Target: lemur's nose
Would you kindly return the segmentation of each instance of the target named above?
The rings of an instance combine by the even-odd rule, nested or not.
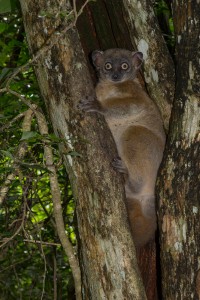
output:
[[[113,74],[112,78],[114,79],[118,79],[119,75],[117,74]]]

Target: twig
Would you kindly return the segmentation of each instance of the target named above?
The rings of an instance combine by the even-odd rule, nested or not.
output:
[[[43,276],[42,289],[41,300],[42,300],[45,292],[45,285],[46,277],[47,269],[47,265],[46,258],[44,252],[42,243],[41,245],[40,243],[41,247],[41,251],[44,263],[44,272]]]
[[[1,267],[1,273],[3,273],[3,272],[12,268],[14,268],[12,267],[20,264],[24,264],[24,262],[30,260],[31,258],[30,257],[22,260],[9,265],[9,266],[6,267],[2,269]]]
[[[10,174],[8,175],[3,185],[0,190],[0,204],[2,204],[7,194],[9,189],[12,182],[15,178],[17,174],[17,170],[15,170]]]
[[[61,246],[61,244],[60,243],[46,242],[38,240],[33,240],[25,239],[22,241],[26,242],[31,243],[44,245],[49,246]]]
[[[47,217],[48,218],[49,218],[52,225],[56,230],[56,225],[54,220],[53,217],[50,216],[45,206],[41,200],[39,196],[38,198],[39,202],[41,206]]]
[[[90,1],[91,1],[93,0],[89,0],[85,1],[85,2],[82,6],[77,14],[77,16],[75,20],[75,25],[77,21],[77,20],[81,14],[82,14],[85,7]]]
[[[57,263],[56,258],[54,253],[53,258],[53,275],[54,291],[54,300],[57,300]]]
[[[19,169],[19,163],[18,165],[17,160],[20,161],[25,156],[27,149],[27,143],[23,141],[19,144],[17,152],[15,156],[16,156],[16,159],[13,164],[13,172],[8,175],[3,185],[0,190],[0,205],[3,202],[7,194],[9,189],[12,182],[15,178],[17,174]],[[33,115],[33,112],[31,108],[24,113],[25,114],[22,126],[22,131],[30,131],[31,129],[31,123]],[[35,110],[36,105],[32,105],[32,106],[34,109]]]
[[[25,115],[24,111],[23,113],[21,113],[16,116],[11,120],[0,128],[0,132],[2,132],[6,129],[7,129],[13,125],[13,123],[14,123],[19,119],[25,116]]]
[[[76,0],[73,0],[73,9],[75,17],[75,20],[77,20],[77,13]]]
[[[16,76],[18,74],[24,70],[26,68],[32,64],[36,61],[37,61],[39,57],[47,51],[51,49],[54,45],[58,43],[59,39],[69,30],[75,26],[78,18],[82,13],[85,6],[92,0],[86,0],[78,12],[76,10],[76,0],[73,0],[74,9],[74,13],[75,17],[73,22],[70,23],[70,24],[60,31],[56,31],[56,29],[46,41],[45,43],[38,51],[33,57],[33,58],[28,61],[28,62],[21,66],[17,69],[15,71],[8,80],[6,84],[6,87],[2,89],[0,89],[0,93],[3,92],[8,91],[9,89],[9,93],[11,91],[9,88],[11,82]],[[12,91],[12,95],[13,93],[15,91]]]
[[[41,232],[39,238],[41,239],[34,244],[38,244],[40,245],[41,253],[42,258],[44,262],[44,270],[42,282],[42,291],[40,299],[41,300],[43,299],[45,291],[45,286],[47,270],[47,264],[45,254],[43,248],[44,244],[41,238]],[[27,208],[27,212],[28,210],[31,216],[32,213],[30,207],[29,208],[28,203],[26,200]],[[35,217],[33,215],[33,217],[35,221],[35,226],[36,226],[38,231],[39,227],[37,222],[36,221]],[[24,195],[25,199],[27,199],[26,196],[26,192],[22,195]],[[31,241],[27,239],[26,239],[23,240],[26,241]],[[26,235],[25,229],[24,231],[25,235]],[[35,241],[31,240],[32,241],[34,242]]]
[[[1,245],[0,244],[0,248],[4,247],[6,244],[15,238],[23,228],[24,227],[24,223],[26,216],[26,203],[27,205],[26,201],[24,201],[23,210],[22,220],[20,225],[16,231],[11,237],[3,239],[3,241]]]
[[[17,280],[18,288],[18,289],[20,293],[20,299],[18,300],[22,300],[22,292],[20,286],[20,281],[17,273],[16,270],[15,266],[13,266],[14,273]]]
[[[65,227],[62,214],[61,197],[56,170],[53,159],[53,155],[51,147],[48,145],[49,141],[44,138],[44,155],[46,162],[46,166],[49,171],[49,175],[51,191],[53,203],[54,213],[56,224],[57,232],[64,250],[68,258],[74,279],[76,295],[76,300],[82,300],[81,289],[81,275],[79,266],[78,261],[75,256],[73,247],[68,238],[65,231]],[[44,115],[37,110],[35,114],[36,116],[39,128],[40,134],[44,136],[48,135],[48,128],[46,120]]]
[[[56,225],[59,237],[66,254],[67,254],[70,265],[73,275],[75,284],[76,296],[77,300],[82,300],[81,291],[81,275],[79,266],[78,261],[75,256],[73,247],[70,242],[66,235],[64,223],[62,215],[61,196],[56,172],[56,168],[54,164],[52,150],[50,146],[48,145],[49,141],[47,139],[45,142],[44,151],[44,155],[46,160],[46,164],[47,168],[50,172],[49,176],[53,202]],[[78,13],[76,10],[76,4],[73,0],[74,8],[74,13],[75,17],[74,21],[67,26],[59,32],[55,31],[47,40],[43,46],[38,51],[27,63],[17,69],[11,76],[6,83],[6,87],[0,90],[0,92],[8,92],[16,96],[31,109],[31,114],[34,112],[38,122],[40,133],[45,136],[48,132],[47,124],[43,114],[37,111],[37,107],[30,103],[25,97],[14,91],[10,89],[10,84],[17,74],[22,71],[31,64],[38,60],[39,57],[54,46],[59,41],[60,37],[64,35],[68,30],[75,26],[78,18],[82,13],[84,8],[90,0],[86,0],[79,11]],[[24,208],[22,222],[20,226],[14,235],[5,242],[2,246],[7,242],[17,235],[23,226],[26,212],[26,208]],[[9,187],[7,186],[0,198],[0,203],[3,201],[8,191]],[[11,176],[11,178],[7,177],[7,181],[11,182],[15,177],[16,174]],[[25,150],[23,156],[22,154],[21,159],[25,154]],[[42,295],[43,298],[43,292]]]
[[[35,111],[37,109],[37,105],[36,104],[32,104],[28,99],[17,92],[12,90],[8,87],[6,87],[5,90],[9,93],[17,97],[18,98],[25,104],[33,111]]]
[[[22,218],[18,218],[20,219],[15,219],[11,224],[10,223],[8,227],[11,228],[12,228],[14,224],[20,222],[18,221],[22,221]]]

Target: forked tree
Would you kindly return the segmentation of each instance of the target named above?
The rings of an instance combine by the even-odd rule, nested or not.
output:
[[[41,93],[56,135],[65,141],[64,146],[60,147],[60,154],[63,158],[70,177],[76,204],[77,227],[79,244],[79,264],[72,265],[76,288],[77,299],[146,299],[145,293],[137,263],[135,250],[128,224],[124,201],[123,180],[110,166],[110,162],[117,154],[112,137],[102,116],[82,115],[77,109],[77,104],[82,97],[94,94],[92,78],[95,82],[95,76],[89,65],[88,54],[96,48],[105,49],[115,47],[136,49],[144,53],[144,72],[140,79],[144,83],[151,97],[157,104],[161,112],[168,135],[166,149],[157,187],[159,235],[161,252],[160,259],[162,282],[162,299],[198,299],[200,295],[200,276],[198,263],[200,250],[200,237],[199,224],[200,214],[198,198],[199,154],[199,93],[200,69],[199,65],[200,31],[200,1],[172,1],[175,36],[175,52],[174,63],[163,38],[150,0],[130,1],[101,0],[84,5],[83,1],[73,1],[73,12],[68,1],[20,0],[27,39]],[[148,299],[157,299],[156,287],[155,247],[153,243],[140,252],[138,260],[142,271]],[[72,158],[66,154],[69,150],[79,152],[81,156]],[[50,159],[47,164],[52,172]],[[52,188],[55,180],[52,178]],[[80,278],[79,265],[81,272],[81,281]],[[60,234],[61,241],[64,235]],[[47,148],[47,161],[49,152]]]

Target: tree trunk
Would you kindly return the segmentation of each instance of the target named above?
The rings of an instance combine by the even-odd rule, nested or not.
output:
[[[200,218],[199,185],[198,179],[200,174],[199,163],[200,159],[199,150],[200,92],[200,88],[199,84],[200,80],[199,54],[200,46],[200,5],[199,1],[183,1],[180,3],[174,0],[173,7],[175,32],[176,34],[176,82],[177,80],[174,105],[172,113],[168,142],[161,173],[161,178],[159,182],[160,198],[160,210],[161,250],[162,282],[163,299],[173,300],[178,299],[200,299],[200,268],[199,264],[200,258]]]
[[[76,29],[72,28],[63,35],[58,33],[69,26],[69,21],[63,20],[61,13],[66,12],[66,6],[63,1],[27,0],[21,0],[21,4],[25,28],[30,51],[34,55],[44,46],[47,40],[50,45],[54,41],[54,46],[42,52],[38,57],[35,69],[42,96],[43,96],[55,133],[64,140],[61,152],[67,167],[71,180],[74,195],[76,199],[76,212],[77,216],[80,258],[80,265],[82,273],[82,291],[83,299],[146,299],[136,262],[135,250],[128,225],[124,202],[124,191],[121,177],[110,166],[112,159],[117,155],[112,137],[103,119],[95,115],[83,115],[77,110],[76,106],[83,96],[93,95],[93,90],[85,59]],[[77,151],[82,157],[72,157],[67,153]],[[40,17],[41,11],[45,16]],[[51,41],[48,40],[51,35]]]
[[[175,82],[174,77],[174,65],[160,30],[155,16],[153,10],[152,4],[146,5],[146,1],[137,1],[103,0],[89,3],[84,12],[79,19],[77,25],[83,47],[87,57],[89,57],[90,52],[95,49],[99,49],[103,50],[117,47],[122,48],[126,48],[132,51],[140,50],[145,53],[144,69],[147,82],[147,87],[151,97],[155,100],[161,111],[166,129],[169,125],[169,120],[174,91]],[[156,253],[155,242],[141,249],[138,255],[138,261],[146,291],[148,300],[156,300],[157,286],[156,288],[157,281],[156,270],[157,272],[156,259]],[[140,73],[140,81],[145,89],[145,84]],[[78,0],[79,8],[84,2],[84,0]],[[154,80],[157,73],[158,77],[157,80]],[[90,68],[92,75],[94,70]],[[88,58],[88,64],[91,66]],[[142,18],[143,15],[147,17]]]
[[[148,0],[123,0],[125,11],[125,15],[130,34],[131,39],[133,43],[139,51],[143,52],[145,61],[144,68],[145,82],[146,82],[148,91],[151,97],[157,104],[163,117],[165,128],[168,129],[169,125],[169,120],[171,112],[171,108],[174,96],[174,89],[175,85],[174,74],[174,65],[164,40],[156,18],[154,13],[152,1]]]

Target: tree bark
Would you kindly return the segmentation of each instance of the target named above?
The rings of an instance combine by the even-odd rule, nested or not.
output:
[[[127,5],[128,1],[112,0],[99,0],[88,4],[84,13],[78,20],[77,26],[86,57],[88,57],[91,51],[97,49],[105,50],[105,49],[118,47],[121,48],[126,48],[132,51],[137,50],[144,51],[145,55],[144,67],[148,78],[147,87],[150,86],[149,91],[152,97],[159,106],[165,121],[165,127],[168,128],[169,119],[172,101],[174,93],[174,68],[173,63],[158,26],[156,18],[153,12],[152,4],[145,5],[145,1],[141,1],[140,7],[138,7],[138,1],[132,1],[132,5]],[[138,262],[145,287],[148,300],[157,300],[157,277],[156,273],[158,268],[156,264],[156,253],[155,242],[141,249],[138,255]],[[142,39],[148,43],[148,49],[137,48],[137,36],[138,42]],[[159,73],[158,81],[155,81],[152,75],[157,72]],[[138,78],[145,89],[145,85],[142,75]],[[147,16],[146,20],[141,21],[141,14]],[[78,0],[79,7],[83,4],[83,0]],[[151,30],[155,38],[151,38]],[[139,28],[133,24],[140,24]],[[94,70],[90,68],[92,75]],[[149,14],[148,8],[152,12]],[[88,58],[88,64],[91,66]]]
[[[128,225],[124,202],[124,191],[121,177],[110,166],[112,159],[117,155],[113,140],[103,118],[81,114],[76,107],[82,97],[94,94],[89,73],[76,29],[74,28],[58,39],[54,46],[39,56],[35,69],[42,96],[43,96],[55,133],[64,140],[61,151],[70,176],[76,202],[76,212],[77,216],[80,258],[80,265],[82,273],[82,291],[83,299],[146,299],[136,262],[135,250]],[[34,56],[45,43],[51,34],[52,38],[59,36],[59,31],[67,25],[69,21],[65,21],[61,16],[60,12],[66,11],[66,6],[63,1],[27,0],[21,0],[21,4],[25,28],[30,51]],[[67,153],[77,151],[82,157],[72,157]],[[42,12],[46,12],[46,17],[38,17]]]
[[[137,50],[143,52],[144,58],[144,75],[148,91],[152,99],[157,103],[162,115],[166,130],[169,126],[169,121],[174,94],[175,80],[173,61],[169,53],[154,13],[152,1],[148,0],[123,0],[125,11],[125,15],[131,38],[133,44],[135,44]]]
[[[199,163],[200,159],[199,150],[199,144],[200,138],[199,133],[200,111],[199,107],[200,103],[200,72],[199,61],[200,39],[200,5],[199,1],[182,1],[180,4],[173,0],[173,6],[174,22],[176,37],[176,88],[174,105],[171,119],[169,136],[164,161],[161,172],[161,178],[159,182],[160,196],[160,214],[161,248],[162,283],[163,299],[196,299],[200,299],[200,269],[199,265],[200,257],[200,214],[199,191],[199,184],[198,179],[200,174]]]

